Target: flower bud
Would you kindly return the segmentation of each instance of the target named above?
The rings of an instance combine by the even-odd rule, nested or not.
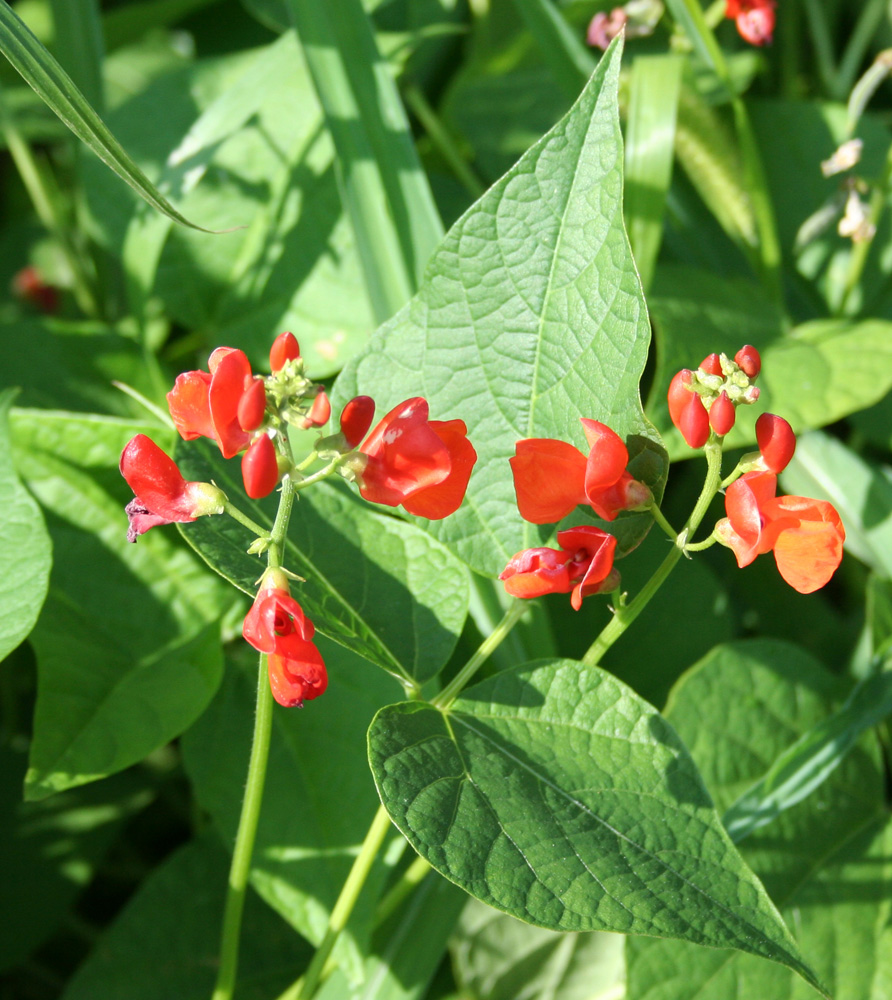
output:
[[[247,495],[253,499],[263,498],[272,492],[278,482],[279,472],[275,447],[270,439],[265,433],[254,440],[242,458],[242,474]]]
[[[723,373],[719,356],[717,353],[712,353],[705,358],[699,367],[701,371],[705,372],[711,375],[723,377]]]
[[[734,360],[740,368],[750,379],[754,379],[759,375],[761,368],[761,359],[759,353],[756,348],[750,345],[744,345],[735,355]]]
[[[716,434],[724,437],[734,426],[736,415],[736,410],[727,393],[723,390],[709,409],[709,422]]]
[[[791,425],[783,418],[770,413],[763,413],[756,422],[756,436],[763,463],[768,470],[774,473],[779,473],[784,470],[795,453],[796,441]]]
[[[329,421],[331,410],[331,406],[327,394],[323,391],[316,396],[310,409],[306,416],[299,422],[299,426],[305,429],[322,426]]]
[[[263,379],[258,378],[252,380],[240,398],[237,409],[237,417],[240,427],[245,431],[254,431],[261,426],[265,414],[266,400],[265,386]]]
[[[699,394],[689,389],[693,379],[693,372],[684,368],[672,379],[668,392],[669,411],[673,424],[679,429],[688,445],[693,448],[701,448],[709,438],[709,417]]]
[[[271,371],[275,373],[282,369],[288,361],[297,360],[300,356],[300,351],[298,341],[291,332],[285,332],[276,337],[270,351],[270,363]]]
[[[340,417],[340,429],[350,449],[357,447],[365,437],[371,425],[375,411],[375,402],[370,396],[357,396],[346,403]]]

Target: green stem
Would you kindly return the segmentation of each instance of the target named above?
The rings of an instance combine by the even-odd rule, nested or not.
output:
[[[675,541],[678,534],[665,517],[657,504],[653,500],[648,508],[655,521],[663,530],[671,540]]]
[[[464,688],[479,668],[506,637],[525,612],[523,601],[514,600],[499,623],[492,632],[481,644],[477,650],[455,676],[430,703],[439,710],[445,710]]]
[[[295,486],[289,476],[283,479],[276,519],[270,534],[270,547],[268,557],[268,564],[270,568],[279,568],[282,564],[282,554],[295,495]]]
[[[605,653],[620,637],[641,613],[659,589],[688,547],[687,539],[694,534],[704,517],[712,500],[720,489],[722,442],[712,433],[704,449],[707,462],[707,474],[702,491],[683,531],[675,537],[674,544],[661,564],[636,597],[627,605],[616,607],[614,615],[583,656],[581,662],[589,666],[597,666]]]
[[[324,937],[309,966],[296,995],[296,1000],[310,1000],[318,986],[324,966],[340,934],[346,925],[368,876],[375,859],[391,827],[391,821],[383,805],[380,805],[333,909]]]
[[[404,99],[421,124],[434,146],[452,170],[456,177],[474,199],[479,198],[487,188],[465,160],[448,130],[444,127],[440,119],[418,86],[410,83],[404,90]]]
[[[293,488],[298,491],[329,477],[335,470],[344,456],[340,455],[322,469],[311,475],[304,478],[300,479],[293,483]]]
[[[387,894],[380,902],[375,912],[375,926],[380,926],[401,904],[421,882],[431,869],[430,863],[423,857],[417,856]]]
[[[231,1000],[236,979],[241,922],[263,793],[269,750],[272,719],[272,694],[267,675],[267,656],[261,653],[259,661],[255,726],[246,787],[230,871],[221,938],[219,970],[212,1000]]]
[[[224,513],[229,515],[234,519],[246,527],[253,533],[261,538],[270,538],[270,532],[266,529],[262,527],[234,506],[228,499],[224,505]]]

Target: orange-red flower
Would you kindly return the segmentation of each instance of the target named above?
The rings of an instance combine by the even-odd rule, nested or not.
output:
[[[571,593],[571,606],[579,611],[583,598],[592,594],[614,590],[619,582],[619,574],[612,568],[617,539],[595,526],[582,526],[558,532],[558,542],[563,551],[545,547],[523,550],[513,557],[498,578],[504,582],[507,593],[519,598],[531,598],[550,593]]]
[[[838,513],[829,502],[797,496],[776,496],[777,476],[768,472],[752,472],[746,474],[729,486],[726,492],[726,517],[716,525],[715,533],[719,541],[733,550],[741,568],[749,564],[760,554],[773,551],[778,568],[784,580],[800,593],[810,593],[824,586],[832,576],[842,559],[845,531]]]
[[[538,524],[552,523],[560,520],[580,504],[589,504],[598,516],[609,521],[614,520],[620,511],[644,505],[652,498],[649,487],[633,478],[626,470],[629,459],[628,452],[621,438],[608,426],[597,421],[581,418],[590,449],[587,457],[574,446],[556,439],[525,439],[516,443],[516,455],[510,460],[519,512],[525,520]]]
[[[182,437],[188,441],[204,435],[217,441],[224,458],[230,458],[249,445],[251,436],[239,423],[239,408],[243,395],[253,389],[254,382],[249,361],[243,351],[220,346],[209,357],[209,372],[191,371],[178,375],[173,389],[167,395],[170,412],[176,428]]]
[[[304,701],[313,699],[323,694],[327,686],[327,675],[323,659],[312,640],[315,629],[296,600],[290,596],[287,587],[287,580],[281,572],[274,570],[267,574],[266,585],[262,585],[243,624],[243,636],[255,649],[268,654],[268,670],[271,689],[275,700],[285,707],[300,707]]]
[[[430,421],[428,402],[419,396],[399,404],[380,421],[358,451],[367,458],[358,475],[361,495],[371,502],[392,506],[402,505],[409,513],[432,519],[441,519],[454,512],[462,502],[477,454],[467,438],[467,427],[462,420]]]
[[[225,498],[221,491],[210,483],[186,481],[174,461],[153,441],[140,433],[128,443],[122,453],[119,466],[121,473],[135,494],[134,500],[125,508],[129,520],[128,541],[135,542],[137,537],[153,527],[176,522],[185,523],[193,521],[200,516],[222,512]]]
[[[775,0],[726,0],[725,17],[734,19],[739,33],[744,40],[753,45],[762,46],[771,43],[775,22]]]

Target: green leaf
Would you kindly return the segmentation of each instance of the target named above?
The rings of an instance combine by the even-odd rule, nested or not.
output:
[[[675,143],[675,129],[682,75],[683,61],[675,55],[638,56],[632,64],[626,134],[625,163],[625,211],[630,241],[644,290],[650,286],[662,238],[667,193],[671,182]]]
[[[883,983],[888,970],[891,871],[882,771],[875,741],[862,741],[814,794],[781,814],[771,825],[753,833],[740,847],[795,930],[802,950],[834,997],[879,1000],[888,995]],[[725,808],[766,771],[789,745],[824,719],[842,684],[799,647],[770,639],[721,645],[692,668],[674,690],[666,714],[688,744],[720,808]],[[680,942],[628,940],[628,996],[637,1000],[727,1000],[728,996],[796,1000],[815,996],[787,970],[740,952],[710,952]]]
[[[424,532],[357,501],[343,489],[320,482],[301,495],[292,512],[284,559],[285,566],[305,579],[294,593],[318,630],[413,686],[435,676],[450,657],[463,625],[468,609],[468,572],[446,549]],[[253,597],[263,565],[245,551],[253,539],[239,524],[225,517],[204,518],[180,528],[187,540],[216,571]],[[260,503],[245,500],[238,463],[224,462],[215,447],[205,442],[179,443],[176,456],[184,475],[195,480],[216,482],[254,521],[272,526],[276,496]]]
[[[0,661],[4,658],[26,638],[37,620],[47,592],[52,556],[52,546],[37,503],[19,481],[13,466],[9,435],[8,412],[17,390],[0,391],[0,509],[3,513],[0,523],[0,637]]]
[[[471,900],[465,909],[451,944],[453,964],[460,987],[474,1000],[620,1000],[623,995],[624,963],[624,940],[622,936],[603,933],[558,933],[533,926]]]
[[[884,577],[892,577],[892,523],[888,517],[892,505],[892,475],[887,467],[874,467],[841,442],[823,433],[814,432],[799,437],[793,459],[782,475],[781,484],[785,492],[830,501],[841,515],[846,532],[846,548]]]
[[[207,834],[179,849],[148,877],[68,983],[63,1000],[95,1000],[99,997],[114,997],[118,1000],[157,1000],[160,983],[167,1000],[205,1000],[213,991],[219,956],[219,926],[225,899],[229,858],[213,834]],[[268,1000],[284,989],[310,955],[291,929],[253,894],[247,896],[240,947],[237,993],[240,1000]]]
[[[22,785],[26,768],[26,753],[4,745],[0,749],[0,808],[5,821],[0,827],[0,907],[4,913],[15,914],[15,919],[3,921],[0,931],[0,970],[6,970],[27,960],[28,956],[57,929],[77,896],[89,882],[109,847],[120,833],[123,823],[152,799],[151,791],[132,772],[112,778],[109,782],[67,792],[39,803],[22,803]]]
[[[7,4],[0,4],[0,50],[27,82],[78,138],[82,141],[149,205],[181,225],[202,229],[181,215],[160,193],[130,157],[59,64]]]
[[[373,311],[379,323],[393,315],[412,295],[429,256],[442,236],[442,226],[425,174],[420,166],[408,122],[389,67],[380,55],[371,25],[359,0],[286,0],[286,5],[298,33],[337,154],[336,163],[344,205],[352,223]]]
[[[641,412],[638,383],[647,354],[649,323],[621,215],[622,153],[616,94],[621,48],[614,43],[574,108],[455,224],[429,264],[421,290],[408,306],[375,334],[367,349],[350,363],[336,384],[337,403],[359,393],[372,395],[384,411],[409,396],[425,395],[435,419],[463,418],[479,456],[463,506],[448,519],[427,527],[479,573],[496,576],[518,550],[541,543],[542,531],[520,520],[508,462],[520,437],[556,437],[585,448],[580,416],[605,421],[626,440],[640,464],[631,466],[660,494],[666,472],[658,437]],[[652,522],[638,514],[613,522],[624,549],[639,541]]]
[[[16,457],[24,478],[45,509],[56,552],[47,600],[31,639],[38,657],[38,698],[26,793],[31,800],[95,779],[128,766],[181,733],[205,707],[218,685],[222,666],[218,620],[232,601],[218,581],[169,535],[158,529],[135,545],[127,544],[123,504],[129,492],[117,472],[117,457],[127,440],[145,427],[112,420],[101,422],[69,413],[67,421],[57,420],[53,439],[50,424],[37,419],[16,421]],[[66,426],[73,428],[72,449],[88,447],[69,462]],[[111,459],[111,469],[98,464],[102,457]]]
[[[679,938],[714,947],[734,947],[783,963],[817,985],[763,887],[732,846],[690,757],[673,730],[654,709],[605,671],[560,659],[510,669],[464,692],[445,712],[420,702],[389,706],[377,714],[369,734],[369,756],[379,793],[394,822],[432,865],[477,898],[526,921],[555,930],[608,930]]]
[[[398,691],[392,681],[347,652],[323,640],[319,643],[329,671],[329,686],[324,696],[299,711],[275,707],[264,803],[252,863],[251,880],[258,893],[306,938],[318,946],[324,935],[330,913],[378,805],[367,767],[363,734],[374,712]],[[218,694],[206,712],[182,739],[184,762],[200,803],[210,814],[227,845],[234,842],[240,814],[244,781],[252,734],[257,656],[246,650],[230,668]],[[375,892],[395,858],[386,852],[375,863],[369,886],[348,926],[342,957],[356,974],[367,948],[375,902]]]
[[[815,791],[841,763],[863,733],[883,721],[892,711],[892,673],[886,672],[867,678],[858,684],[843,707],[805,733],[790,747],[777,757],[766,774],[732,804],[723,817],[723,822],[735,844]]]

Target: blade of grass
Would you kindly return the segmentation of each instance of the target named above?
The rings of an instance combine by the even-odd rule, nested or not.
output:
[[[670,55],[637,57],[632,65],[625,145],[625,173],[624,204],[627,227],[634,256],[645,293],[650,286],[662,238],[666,198],[671,179],[674,153],[677,113],[683,63],[681,58]]]
[[[428,257],[442,237],[443,229],[426,177],[420,165],[400,98],[388,67],[379,53],[372,28],[359,0],[285,0],[296,27],[337,153],[337,167],[343,202],[353,226],[373,312],[381,323],[395,313],[413,294]]]
[[[50,0],[54,27],[54,47],[58,60],[87,100],[98,113],[102,115],[104,108],[103,63],[104,49],[100,12],[97,0]]]
[[[514,0],[517,10],[537,44],[554,78],[563,88],[571,99],[575,99],[596,67],[596,61],[581,39],[564,18],[556,6],[549,0]]]
[[[6,3],[0,3],[0,50],[25,80],[74,134],[82,141],[148,204],[179,224],[204,231],[209,231],[189,221],[170,205],[129,156],[65,71]]]
[[[839,765],[863,733],[881,722],[892,713],[892,672],[884,672],[867,678],[856,686],[845,705],[838,711],[806,733],[778,758],[762,779],[744,793],[725,813],[723,821],[731,839],[737,843],[813,792]]]
[[[886,12],[887,5],[886,0],[867,0],[860,14],[842,55],[834,84],[833,96],[837,99],[844,100],[854,84],[855,80],[868,48],[875,38]]]

